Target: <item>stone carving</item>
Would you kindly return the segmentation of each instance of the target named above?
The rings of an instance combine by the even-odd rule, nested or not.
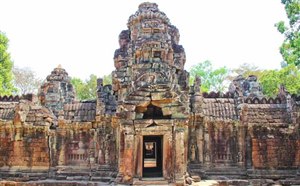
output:
[[[136,179],[148,176],[161,177],[167,182],[183,184],[188,174],[200,181],[199,176],[213,177],[221,175],[236,178],[274,178],[278,179],[293,178],[297,179],[297,170],[300,165],[299,127],[300,115],[300,95],[291,95],[281,86],[278,98],[265,98],[255,75],[245,78],[241,75],[234,79],[227,93],[216,92],[200,93],[201,78],[196,76],[193,87],[188,86],[189,74],[184,70],[185,58],[184,48],[179,43],[180,36],[177,28],[171,24],[166,14],[159,10],[157,4],[147,2],[141,4],[136,13],[129,17],[127,28],[119,34],[119,47],[114,54],[115,71],[112,72],[113,85],[103,85],[103,79],[97,79],[97,96],[95,100],[77,101],[67,71],[60,66],[54,69],[41,87],[38,95],[10,96],[0,96],[0,179],[26,181],[41,179],[56,180],[63,180],[61,186],[67,180],[102,181],[138,185],[148,184]],[[152,150],[152,154],[144,149],[146,144],[152,144]],[[156,169],[146,169],[145,163],[150,167],[155,165]]]
[[[196,93],[200,93],[201,83],[201,78],[197,76],[196,76],[194,84],[194,92]]]
[[[257,82],[257,77],[254,75],[248,75],[250,76],[246,79],[241,75],[240,75],[236,77],[230,85],[229,88],[229,92],[233,93],[237,91],[241,91],[243,95],[243,96],[250,97],[256,97],[261,98],[263,97],[261,85]]]
[[[66,103],[72,103],[75,99],[75,92],[73,88],[73,86],[70,82],[70,79],[67,72],[59,65],[59,66],[52,71],[50,75],[47,76],[46,81],[41,87],[40,92],[39,90],[39,95],[41,102],[41,104],[49,108],[53,111],[56,116],[58,116],[58,112],[63,109],[63,105]]]
[[[128,62],[129,61],[125,58],[128,57],[128,45],[130,41],[130,34],[129,30],[124,30],[120,33],[119,38],[119,44],[120,48],[115,51],[114,56],[114,60],[116,69],[118,69],[127,65]]]
[[[260,85],[257,81],[257,77],[253,75],[251,75],[246,79],[248,80],[244,82],[245,86],[244,86],[246,91],[246,95],[260,97],[262,96],[262,90]]]

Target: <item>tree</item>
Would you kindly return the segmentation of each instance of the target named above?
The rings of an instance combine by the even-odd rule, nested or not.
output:
[[[217,91],[224,92],[226,88],[227,88],[225,84],[226,78],[228,74],[228,70],[226,67],[222,67],[217,69],[213,69],[212,64],[210,61],[207,60],[203,62],[193,66],[190,70],[190,84],[193,84],[195,77],[197,76],[201,77],[201,81],[202,83],[201,87],[201,91],[205,92],[212,91]]]
[[[262,74],[263,71],[261,70],[256,66],[252,64],[246,63],[241,64],[238,68],[233,68],[235,69],[230,70],[230,75],[228,76],[228,80],[232,81],[236,76],[237,78],[237,75],[241,75],[246,78],[250,75],[255,75],[259,79]]]
[[[75,77],[71,78],[71,82],[73,85],[75,89],[77,97],[78,98],[81,100],[87,100],[96,99],[97,91],[97,76],[93,74],[91,74],[88,80],[82,80],[79,78]],[[105,85],[112,84],[112,77],[110,73],[109,75],[105,75],[102,77],[104,86]]]
[[[96,99],[97,95],[97,76],[93,74],[91,74],[89,79],[86,81],[87,97],[86,99]]]
[[[42,83],[42,80],[36,77],[35,72],[34,72],[29,68],[24,68],[14,67],[13,69],[14,81],[13,81],[15,86],[18,90],[18,93],[22,94],[33,93],[37,93],[39,87]]]
[[[275,70],[265,70],[263,73],[263,74],[260,79],[258,79],[262,87],[262,92],[263,90],[264,95],[266,95],[270,97],[275,97],[277,95],[279,86],[280,85],[278,77],[278,72]]]
[[[300,94],[300,72],[298,68],[293,64],[290,65],[285,67],[279,70],[265,70],[259,80],[260,84],[261,83],[264,94],[273,97],[277,95],[279,90],[279,85],[284,85],[287,91],[291,94]]]
[[[281,21],[276,24],[276,26],[279,32],[285,36],[285,39],[283,43],[280,48],[280,52],[284,60],[287,65],[293,64],[300,68],[300,0],[281,0],[281,3],[284,4],[287,16],[289,20],[289,25],[287,26],[285,22]]]
[[[75,88],[76,93],[77,97],[81,100],[85,100],[96,99],[97,91],[97,76],[93,74],[91,74],[89,78],[90,79],[88,79],[84,81],[79,78],[74,77],[74,78],[71,79],[71,82]]]
[[[83,92],[84,90],[84,80],[83,82],[80,78],[74,77],[71,78],[71,83],[74,87],[76,94],[77,98],[81,100],[85,98],[83,97],[85,97]]]
[[[8,43],[9,41],[5,34],[4,33],[0,31],[0,96],[3,95],[10,95],[16,90],[14,87],[12,82],[13,78],[12,71],[13,63],[10,57],[10,55],[7,51],[8,47]]]
[[[112,84],[112,76],[110,73],[109,75],[105,75],[101,78],[103,78],[103,84],[105,85]]]

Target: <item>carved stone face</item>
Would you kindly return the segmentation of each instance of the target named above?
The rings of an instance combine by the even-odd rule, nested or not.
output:
[[[125,48],[128,43],[126,39],[120,38],[119,40],[119,44],[120,48]]]
[[[248,81],[251,82],[256,82],[257,81],[257,77],[255,75],[251,75],[248,77]]]
[[[119,38],[119,44],[120,48],[125,48],[129,42],[130,41],[129,30],[124,30],[120,33]]]

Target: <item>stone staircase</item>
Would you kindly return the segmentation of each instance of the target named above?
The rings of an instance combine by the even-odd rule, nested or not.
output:
[[[134,179],[133,182],[133,186],[137,186],[144,185],[142,186],[151,185],[164,186],[168,186],[173,184],[169,184],[168,181],[163,178],[159,177],[160,178],[150,178]]]
[[[276,170],[268,169],[257,170],[253,169],[248,169],[247,172],[248,178],[253,179],[259,179],[263,178],[268,179],[286,179],[297,178],[297,176],[299,176],[296,169],[293,170],[289,169]]]
[[[222,167],[220,168],[213,168],[209,170],[208,169],[205,173],[209,179],[218,179],[222,180],[227,179],[245,179],[247,178],[247,174],[246,170],[241,170],[240,168],[234,167],[222,168]]]
[[[218,180],[235,179],[245,179],[247,178],[247,174],[246,170],[243,170],[239,168],[234,166],[230,167],[231,166],[225,167],[227,166],[221,166],[210,168],[203,167],[201,164],[190,164],[189,167],[189,173],[192,175],[197,175],[201,177],[203,179],[214,179]]]
[[[80,180],[93,181],[98,182],[98,181],[102,182],[106,182],[109,183],[113,182],[117,174],[116,170],[112,167],[108,166],[102,166],[102,167],[91,169],[81,170],[83,169],[66,169],[62,171],[59,171],[55,172],[52,178],[54,179],[61,180]]]

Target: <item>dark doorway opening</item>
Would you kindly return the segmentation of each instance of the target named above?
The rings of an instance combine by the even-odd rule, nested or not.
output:
[[[163,159],[162,149],[163,145],[162,144],[162,136],[144,136],[143,139],[143,177],[161,177],[163,176],[162,171],[162,157]]]
[[[171,119],[171,115],[166,115],[164,116],[161,108],[153,105],[151,104],[149,104],[147,108],[147,110],[148,111],[144,112],[143,119]]]
[[[154,51],[154,58],[157,58],[161,59],[161,51]]]

